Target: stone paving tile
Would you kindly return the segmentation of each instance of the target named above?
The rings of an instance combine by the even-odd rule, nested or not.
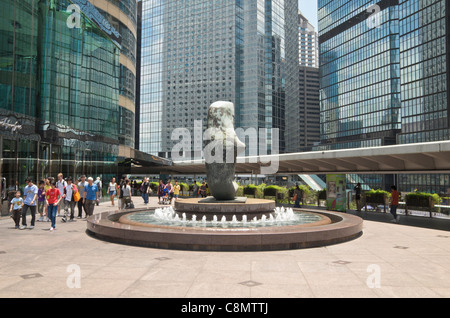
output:
[[[355,240],[340,244],[310,249],[267,252],[199,252],[155,249],[109,243],[93,238],[85,233],[86,223],[85,219],[70,223],[63,223],[57,218],[57,231],[48,232],[49,224],[37,222],[35,230],[13,230],[10,218],[0,218],[0,297],[161,297],[165,298],[178,297],[270,298],[351,297],[450,297],[450,232],[374,221],[364,221],[363,236]],[[70,288],[68,281],[74,272],[70,271],[71,266],[79,266],[80,288]],[[371,289],[368,283],[374,282],[373,269],[379,268],[379,285]],[[95,208],[95,213],[106,211],[110,208],[106,202]],[[142,208],[139,198],[135,198],[135,205]],[[149,206],[156,206],[154,196]]]
[[[252,287],[234,283],[231,284],[212,281],[210,282],[200,282],[192,284],[184,297],[193,298],[246,298],[250,297]]]
[[[251,288],[250,293],[250,297],[255,298],[314,298],[315,296],[308,284],[283,284],[269,283],[256,286]]]

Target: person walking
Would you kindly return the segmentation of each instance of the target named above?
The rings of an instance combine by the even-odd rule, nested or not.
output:
[[[192,189],[193,189],[193,197],[196,198],[197,198],[199,193],[199,189],[198,185],[196,181],[194,181]]]
[[[301,208],[300,203],[301,201],[303,206],[303,191],[297,184],[294,190],[294,194],[295,200],[294,208]]]
[[[49,222],[51,221],[48,214],[48,209],[47,200],[48,198],[45,194],[44,196],[44,212],[45,216],[43,221],[45,222]],[[48,190],[52,188],[51,187],[52,177],[47,177],[45,180],[44,193],[47,193]]]
[[[174,190],[173,185],[172,185],[170,180],[168,180],[166,185],[165,188],[168,189],[169,204],[173,203],[172,202],[172,201],[174,194]]]
[[[94,181],[92,177],[88,177],[88,184],[85,188],[83,199],[85,205],[86,211],[86,217],[93,215],[94,210],[96,203],[98,200],[98,196],[99,194],[97,185],[92,182]]]
[[[20,221],[21,214],[24,203],[23,198],[21,198],[21,193],[20,191],[16,191],[15,197],[11,200],[10,211],[10,213],[12,213],[11,217],[14,221],[15,225],[15,229],[19,229]]]
[[[132,190],[130,184],[130,180],[126,179],[125,182],[125,183],[122,187],[122,193],[123,195],[122,200],[122,204],[121,209],[123,209],[129,204],[132,202],[131,198],[132,194]]]
[[[40,218],[36,221],[42,222],[44,221],[44,217],[45,199],[45,182],[46,181],[42,180],[40,181],[39,182],[38,195],[37,199],[38,203],[38,211],[40,215]]]
[[[55,230],[56,222],[57,209],[60,202],[62,198],[61,194],[59,190],[56,186],[56,182],[54,180],[51,184],[51,189],[48,190],[46,194],[48,198],[47,201],[48,210],[48,214],[51,220],[51,226],[50,231],[54,231]]]
[[[144,204],[148,204],[149,196],[148,189],[149,191],[150,184],[148,180],[148,178],[144,178],[142,185],[142,189],[141,187],[142,193],[142,197],[144,201]]]
[[[394,185],[392,186],[391,187],[391,193],[390,212],[394,218],[391,222],[398,223],[400,218],[397,214],[397,210],[399,203],[399,193],[395,185]]]
[[[358,184],[354,187],[355,192],[355,196],[357,211],[360,212],[361,212],[361,207],[362,209],[361,202],[361,192],[362,188],[360,183],[356,183]]]
[[[31,226],[28,228],[33,230],[35,223],[36,205],[38,190],[37,186],[33,184],[33,182],[32,178],[28,177],[25,181],[27,185],[24,189],[24,204],[22,210],[22,224],[19,229],[24,229],[27,227],[26,214],[28,210],[29,209],[30,209],[31,217]]]
[[[58,189],[61,194],[61,196],[63,192],[65,187],[67,186],[67,182],[63,179],[63,174],[61,173],[60,172],[57,176],[58,181],[57,179],[56,185]],[[65,204],[64,200],[60,200],[60,202],[57,208],[57,215],[58,217],[61,216],[61,211],[60,213],[61,207],[64,209],[65,209]]]
[[[207,182],[203,181],[201,186],[200,187],[200,194],[202,198],[205,198],[207,195],[207,190],[206,183]]]
[[[113,176],[109,184],[108,189],[109,196],[110,196],[111,204],[112,206],[116,205],[114,203],[114,199],[117,193],[116,192],[117,185],[115,180],[115,176],[114,178]]]
[[[162,180],[160,180],[160,182],[158,186],[158,192],[157,190],[158,199],[158,203],[161,204],[161,198],[163,197],[164,193],[165,186]]]
[[[118,203],[119,209],[121,209],[123,204],[123,188],[125,184],[125,177],[123,177],[120,181],[117,189],[118,193]]]
[[[69,216],[70,217],[69,222],[73,222],[75,209],[75,204],[76,204],[74,196],[78,191],[77,186],[71,182],[73,181],[71,177],[70,176],[67,180],[67,184],[63,191],[64,191],[63,197],[65,206],[65,213],[62,219],[63,223],[67,221],[67,216]],[[68,212],[70,209],[70,213]]]
[[[99,192],[98,199],[96,204],[98,207],[101,197],[102,199],[102,182],[100,177],[97,177],[95,182],[93,182],[97,185],[98,191]]]
[[[76,218],[81,219],[82,217],[82,212],[84,209],[85,214],[87,215],[85,203],[84,198],[83,200],[84,196],[85,189],[88,184],[88,182],[86,182],[86,176],[84,175],[82,175],[79,180],[77,187],[80,194],[81,198],[78,202],[78,217]]]
[[[180,193],[181,187],[178,183],[178,181],[176,181],[174,187],[173,185],[174,191],[174,195],[175,201],[177,201]]]

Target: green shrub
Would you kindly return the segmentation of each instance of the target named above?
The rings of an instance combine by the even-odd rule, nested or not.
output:
[[[381,204],[385,204],[385,195],[388,199],[389,198],[391,197],[391,193],[387,191],[381,190],[377,189],[379,190],[371,190],[364,192],[366,198],[366,202],[368,203]]]
[[[239,185],[238,188],[236,195],[238,197],[242,197],[243,195],[243,191],[244,187],[241,185]]]
[[[180,184],[179,182],[181,192],[184,194],[184,192],[190,191],[189,190],[189,185],[185,183],[180,182]]]
[[[311,194],[311,190],[309,186],[303,185],[299,185],[300,190],[303,191],[303,195],[305,196],[309,196]],[[296,188],[296,186],[289,188],[288,191],[289,197],[293,197],[294,196],[294,192]]]
[[[274,185],[270,185],[266,187],[265,187],[263,192],[264,194],[264,196],[277,196],[277,193],[280,192],[284,192],[282,187],[281,187]]]
[[[415,193],[410,193],[406,195],[406,203],[408,206],[425,207],[429,207],[430,203],[429,199],[431,198],[431,203],[434,204],[438,204],[442,202],[442,200],[439,196],[438,194],[434,194],[418,192],[413,192]]]
[[[194,183],[193,183],[189,185],[189,191],[193,191],[193,189]],[[201,184],[202,183],[196,182],[195,183],[197,184],[198,188],[200,188]]]
[[[150,182],[150,187],[153,191],[157,190],[157,189],[159,185],[159,183],[157,182]]]
[[[243,188],[243,194],[246,195],[256,195],[257,191],[258,191],[258,187],[252,184],[248,185]]]

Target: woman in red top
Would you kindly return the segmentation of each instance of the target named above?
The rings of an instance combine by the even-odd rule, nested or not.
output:
[[[51,187],[46,193],[46,202],[48,206],[48,216],[50,217],[52,224],[50,230],[52,232],[55,228],[57,209],[59,203],[61,199],[61,195],[60,191],[56,187],[56,182],[52,180]]]
[[[396,186],[391,186],[391,191],[392,189],[391,195],[391,199],[390,212],[394,217],[394,218],[393,222],[397,222],[398,224],[399,218],[399,217],[396,212],[399,204],[399,193],[397,190]]]

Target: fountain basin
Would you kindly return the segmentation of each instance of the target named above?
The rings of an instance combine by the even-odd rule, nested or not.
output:
[[[336,212],[309,211],[304,209],[294,209],[294,211],[309,212],[321,216],[320,221],[307,224],[263,227],[216,228],[204,227],[193,227],[147,224],[128,222],[124,221],[130,213],[142,212],[146,209],[138,209],[129,211],[100,213],[89,217],[87,221],[87,232],[95,237],[112,242],[157,248],[214,251],[258,251],[296,249],[322,246],[344,242],[357,238],[362,234],[362,226],[363,222],[361,218],[348,214]]]
[[[215,214],[221,219],[224,215],[227,221],[231,221],[234,215],[239,220],[241,220],[245,214],[249,220],[253,219],[256,216],[259,220],[264,214],[267,217],[275,210],[275,201],[271,200],[246,198],[240,202],[239,198],[234,201],[216,201],[213,197],[209,197],[206,199],[192,198],[175,201],[175,212],[181,217],[183,212],[189,220],[194,215],[201,216],[205,215],[207,220],[210,222]]]

